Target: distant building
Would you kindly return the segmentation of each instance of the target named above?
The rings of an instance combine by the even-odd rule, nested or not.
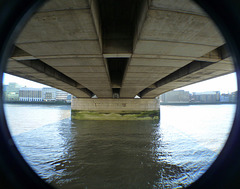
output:
[[[70,94],[68,94],[66,102],[71,103],[72,95]]]
[[[180,90],[174,90],[176,91],[171,91],[163,94],[163,95],[160,96],[160,101],[166,103],[188,103],[190,100],[190,93],[188,91]]]
[[[237,101],[237,91],[233,92],[232,92],[229,97],[229,101],[232,102],[236,103]]]
[[[21,86],[16,83],[12,82],[10,83],[8,84],[10,85],[5,85],[3,89],[3,92],[5,101],[18,101],[19,99],[19,89],[20,91]]]
[[[56,93],[56,101],[67,101],[68,99],[68,97],[70,94],[66,92],[61,90],[57,90]]]
[[[213,103],[220,102],[220,91],[210,91],[206,92],[193,92],[192,99],[192,101],[202,103]]]
[[[71,94],[68,93],[64,91],[59,90],[59,89],[47,87],[43,88],[34,88],[22,87],[16,83],[9,83],[9,85],[4,85],[3,90],[4,99],[8,102],[13,101],[22,101],[31,102],[50,101],[62,101],[70,103],[71,101]]]
[[[230,94],[221,94],[220,98],[220,102],[230,102]]]
[[[56,93],[57,89],[53,88],[43,88],[42,91],[42,97],[43,101],[56,101]]]
[[[22,101],[35,102],[44,100],[42,98],[42,88],[31,88],[23,87],[25,88],[20,88],[19,93],[19,101]]]

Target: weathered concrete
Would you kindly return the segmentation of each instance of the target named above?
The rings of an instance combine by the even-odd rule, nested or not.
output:
[[[35,14],[23,30],[16,43],[16,47],[9,61],[6,72],[18,76],[25,78],[67,91],[80,98],[89,98],[94,95],[100,98],[112,98],[115,91],[121,99],[132,98],[139,94],[142,98],[154,98],[159,95],[170,90],[208,79],[223,75],[235,71],[223,40],[215,26],[205,13],[190,0],[86,0],[77,1],[71,0],[50,0]],[[199,61],[206,62],[206,67],[197,66]],[[29,60],[32,64],[26,64]]]
[[[159,119],[160,104],[158,99],[89,99],[74,98],[72,101],[72,119],[89,120],[155,120]]]

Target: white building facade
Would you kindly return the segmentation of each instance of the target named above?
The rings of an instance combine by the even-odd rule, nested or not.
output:
[[[53,88],[30,88],[24,87],[19,89],[19,101],[34,102],[46,101],[44,102],[58,101],[71,102],[71,94],[67,93],[68,92],[63,91]]]
[[[66,92],[61,90],[57,90],[56,93],[56,101],[67,101],[68,97],[70,94]]]
[[[35,102],[44,100],[42,98],[42,89],[40,88],[29,88],[23,87],[25,88],[20,88],[19,93],[19,101],[22,101]]]
[[[43,87],[42,92],[43,101],[56,101],[56,93],[57,89],[53,88],[44,88]]]

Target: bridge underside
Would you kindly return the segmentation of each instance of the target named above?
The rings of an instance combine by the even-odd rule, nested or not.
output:
[[[100,99],[113,98],[132,99],[137,95],[142,98],[151,99],[165,92],[194,83],[226,74],[235,71],[224,41],[212,22],[203,11],[189,0],[123,0],[119,1],[113,0],[87,0],[77,1],[51,0],[44,5],[32,18],[23,30],[15,45],[12,56],[10,57],[6,72],[18,76],[64,90],[79,98],[89,98],[96,96]]]

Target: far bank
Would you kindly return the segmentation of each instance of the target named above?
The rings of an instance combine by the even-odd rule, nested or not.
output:
[[[202,102],[196,102],[182,103],[181,102],[177,103],[172,103],[160,102],[160,105],[172,105],[176,106],[187,105],[216,105],[231,104],[236,104],[236,102],[204,102],[206,103]]]
[[[33,104],[38,105],[36,104],[47,105],[71,105],[71,102],[61,101],[30,101],[32,102],[28,101],[5,101],[4,104]]]

